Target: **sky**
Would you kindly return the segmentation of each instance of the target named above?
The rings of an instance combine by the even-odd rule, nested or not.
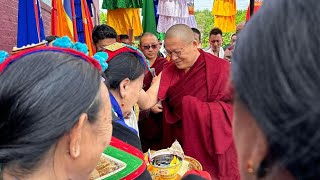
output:
[[[215,0],[194,0],[195,6],[195,10],[212,9],[213,1]],[[249,2],[249,0],[236,0],[237,5],[237,9],[239,10],[243,10],[248,8]],[[98,0],[100,1],[100,5],[102,4],[103,0]]]
[[[195,8],[195,10],[212,9],[213,1],[215,0],[194,0]],[[248,8],[249,2],[249,0],[236,0],[237,5],[237,9],[239,10],[243,10]]]

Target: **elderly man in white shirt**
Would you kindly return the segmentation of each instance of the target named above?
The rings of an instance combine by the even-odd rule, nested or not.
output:
[[[205,51],[216,56],[223,59],[224,57],[224,51],[222,47],[223,40],[222,37],[222,31],[218,28],[213,28],[210,32],[209,42],[210,44],[210,49],[206,50],[208,51]]]

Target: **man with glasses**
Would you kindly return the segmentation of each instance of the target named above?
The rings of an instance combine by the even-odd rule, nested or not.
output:
[[[160,102],[151,108],[140,112],[139,117],[139,121],[140,139],[142,144],[142,148],[145,153],[149,148],[155,150],[161,149],[162,128],[162,106]],[[159,56],[160,45],[158,40],[156,36],[151,33],[147,32],[141,35],[139,48],[143,53],[150,63],[151,72],[148,72],[145,76],[143,84],[143,89],[148,90],[152,82],[153,76],[157,76],[163,69],[164,64],[167,62],[165,58]]]
[[[232,94],[229,86],[229,73],[230,63],[213,55],[209,54],[198,48],[198,44],[193,35],[193,31],[186,25],[179,24],[173,26],[167,31],[165,39],[165,46],[168,54],[171,58],[170,63],[164,67],[161,76],[154,79],[154,82],[147,92],[141,91],[138,104],[142,108],[146,108],[156,104],[157,100],[162,100],[163,112],[163,143],[164,147],[169,147],[176,139],[182,144],[185,154],[193,157],[200,161],[206,171],[208,171],[214,179],[228,179],[237,180],[240,178],[238,169],[236,152],[233,139],[232,130]]]

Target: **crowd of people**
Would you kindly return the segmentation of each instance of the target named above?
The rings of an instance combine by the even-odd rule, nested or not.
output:
[[[54,36],[47,37],[47,46],[24,50],[11,56],[4,51],[0,51],[0,165],[1,179],[7,180],[34,179],[90,179],[91,174],[99,162],[101,154],[107,151],[112,158],[113,153],[125,151],[119,158],[128,161],[134,157],[134,169],[126,171],[126,179],[151,179],[143,153],[149,149],[156,150],[168,148],[176,139],[181,144],[185,154],[198,160],[205,171],[191,171],[183,179],[249,180],[254,179],[320,179],[320,172],[317,164],[320,157],[318,141],[318,111],[317,100],[320,88],[317,74],[320,64],[316,57],[320,42],[317,33],[320,14],[316,10],[320,5],[317,0],[301,1],[271,0],[265,2],[261,8],[246,24],[242,23],[238,25],[237,32],[230,37],[232,43],[223,49],[222,31],[218,28],[211,29],[209,39],[210,47],[202,49],[200,30],[181,24],[174,25],[167,30],[163,45],[153,33],[145,32],[139,39],[139,47],[132,47],[129,35],[118,35],[112,27],[105,25],[98,25],[93,29],[92,38],[97,53],[93,57],[89,57],[85,46],[72,42],[65,37],[61,38]],[[160,51],[163,46],[166,52]]]

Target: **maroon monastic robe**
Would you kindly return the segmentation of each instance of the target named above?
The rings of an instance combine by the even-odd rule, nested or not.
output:
[[[214,179],[227,180],[236,180],[240,178],[237,163],[236,151],[233,140],[232,129],[232,106],[231,101],[232,95],[230,89],[228,88],[230,63],[203,51],[199,50],[201,55],[187,73],[183,70],[178,70],[173,63],[163,69],[158,97],[162,102],[164,108],[163,115],[163,141],[165,147],[170,147],[176,138],[182,144],[185,154],[195,158],[200,161],[206,171],[210,173]]]
[[[161,144],[162,132],[162,113],[158,113],[156,114],[149,110],[144,110],[146,111],[141,111],[139,115],[139,123],[138,121],[140,138],[142,144],[142,148],[145,153],[149,148],[153,150],[158,150],[162,148]],[[165,58],[159,57],[154,61],[156,62],[150,67],[155,69],[156,76],[157,75],[163,70],[163,68],[164,64],[168,62]],[[143,84],[143,88],[144,90],[148,90],[151,84],[153,79],[152,75],[149,71],[145,76]]]

